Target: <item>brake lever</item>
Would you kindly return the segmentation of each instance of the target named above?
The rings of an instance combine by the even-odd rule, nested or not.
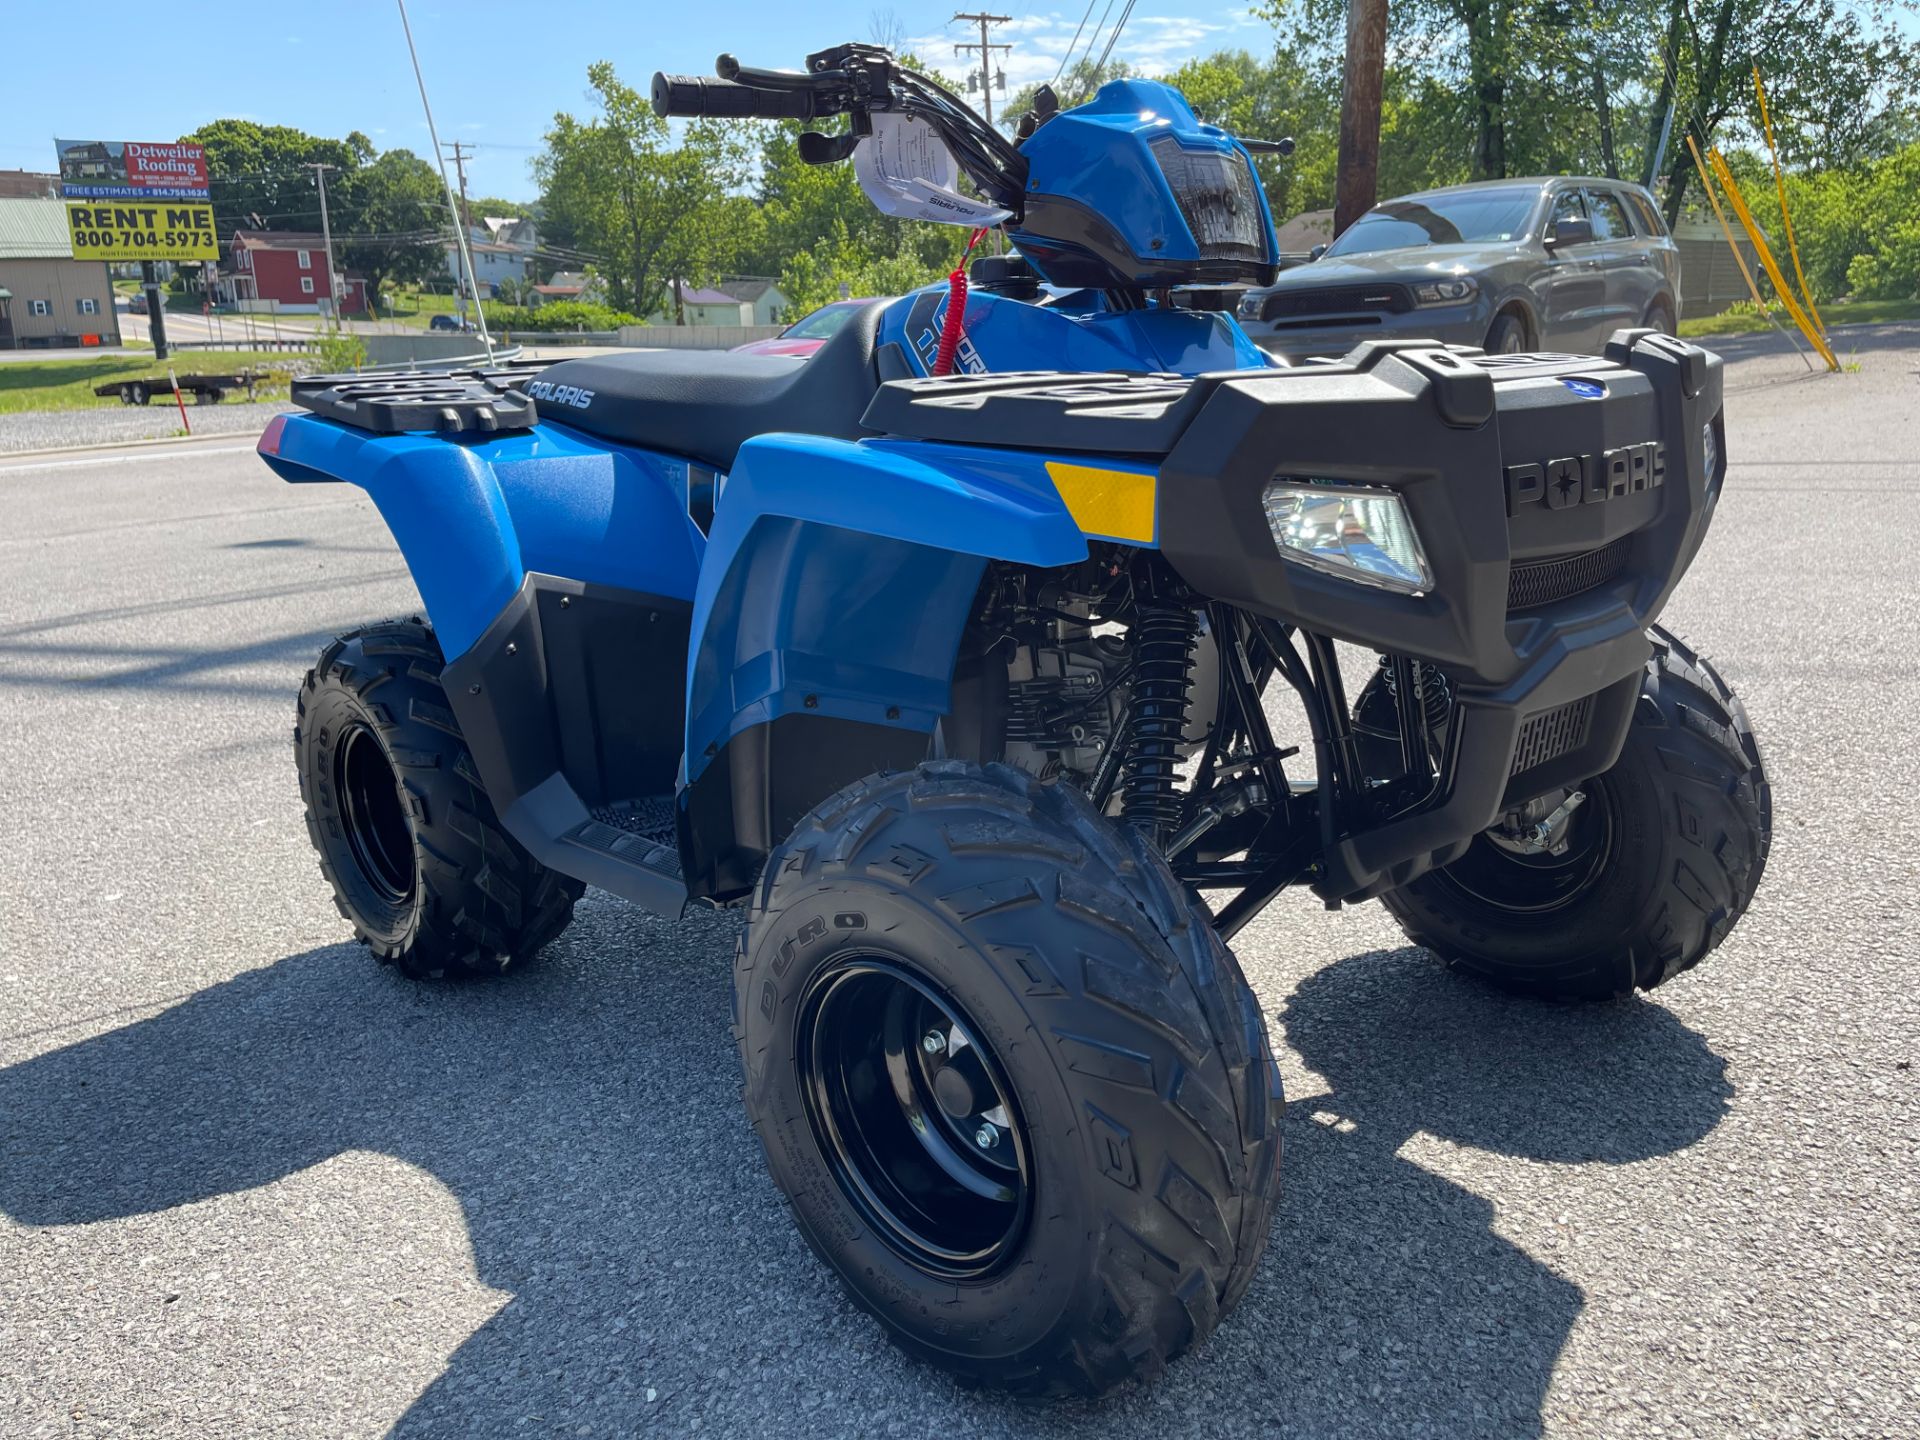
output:
[[[724,53],[716,58],[715,73],[720,78],[755,88],[774,90],[803,90],[821,88],[823,82],[830,80],[831,76],[809,74],[805,72],[774,70],[742,65],[732,53]]]
[[[872,124],[870,116],[864,108],[855,108],[850,112],[849,132],[832,137],[815,131],[805,131],[798,138],[798,151],[803,163],[818,165],[837,163],[849,159],[861,141],[872,134]]]

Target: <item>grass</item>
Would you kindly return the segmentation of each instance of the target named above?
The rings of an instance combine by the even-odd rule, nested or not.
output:
[[[1831,302],[1818,307],[1822,319],[1829,327],[1853,323],[1868,323],[1920,319],[1920,300]],[[1682,321],[1678,328],[1681,336],[1687,338],[1764,332],[1772,328],[1765,316],[1754,312],[1748,301],[1742,308],[1718,315]],[[1779,318],[1783,325],[1791,324],[1782,311]]]
[[[116,396],[97,397],[92,387],[122,379],[163,378],[166,367],[135,357],[86,357],[0,363],[0,414],[47,410],[79,410],[121,403]],[[219,351],[173,361],[175,372],[183,377],[189,374],[231,374],[243,369],[274,369],[280,376],[277,382],[256,386],[257,398],[281,398],[287,393],[286,377],[297,359],[283,352]]]

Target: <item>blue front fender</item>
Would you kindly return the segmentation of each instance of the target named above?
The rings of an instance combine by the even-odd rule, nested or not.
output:
[[[1047,472],[1047,454],[901,441],[848,441],[774,434],[743,445],[718,505],[695,598],[688,675],[688,722],[684,780],[696,779],[717,750],[742,731],[792,713],[811,713],[928,733],[948,707],[955,654],[985,565],[991,558],[1039,567],[1070,565],[1088,556],[1087,538]]]

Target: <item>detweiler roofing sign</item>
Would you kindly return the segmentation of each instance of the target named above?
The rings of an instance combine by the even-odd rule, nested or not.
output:
[[[77,259],[126,260],[216,261],[219,255],[204,150],[195,144],[55,140],[62,191],[65,197],[72,252]]]
[[[208,197],[208,175],[203,147],[194,144],[55,140],[63,195],[70,199],[203,200]]]

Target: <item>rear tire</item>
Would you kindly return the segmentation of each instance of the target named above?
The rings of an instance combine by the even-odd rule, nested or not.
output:
[[[775,1178],[807,1240],[901,1348],[970,1382],[1025,1395],[1102,1392],[1129,1378],[1146,1378],[1208,1335],[1243,1293],[1265,1246],[1277,1185],[1281,1096],[1261,1014],[1230,953],[1154,852],[1095,813],[1069,785],[1044,786],[1013,768],[943,761],[857,783],[818,807],[770,857],[739,948],[735,993],[745,1101]],[[994,1101],[1010,1125],[982,1143],[978,1127]],[[966,1084],[948,1086],[963,1064],[974,1067]]]
[[[333,641],[306,676],[298,699],[294,746],[309,832],[340,912],[378,959],[417,979],[495,975],[525,962],[566,928],[584,885],[538,863],[502,829],[440,686],[441,651],[429,626],[414,619],[376,624]]]
[[[1560,1000],[1601,999],[1655,987],[1695,965],[1724,939],[1750,903],[1764,871],[1771,837],[1771,790],[1743,704],[1708,662],[1662,628],[1650,629],[1653,645],[1632,727],[1615,767],[1581,786],[1587,800],[1571,817],[1569,857],[1513,856],[1483,833],[1461,859],[1381,897],[1409,937],[1449,963],[1514,991]]]
[[[1662,297],[1654,301],[1650,307],[1644,320],[1644,326],[1667,335],[1676,335],[1676,324],[1671,303]]]

